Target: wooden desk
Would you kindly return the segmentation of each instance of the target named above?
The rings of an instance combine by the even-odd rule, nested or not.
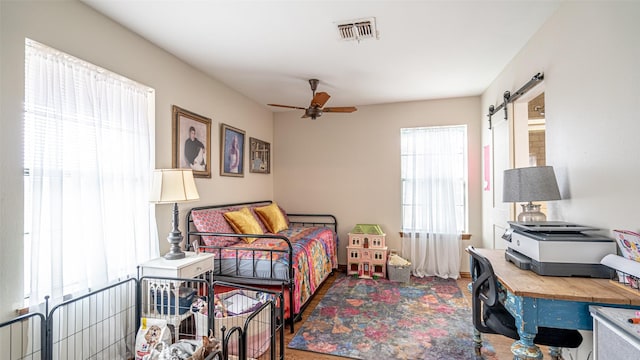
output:
[[[589,305],[597,305],[640,309],[640,296],[621,288],[607,279],[597,279],[589,278],[541,276],[530,270],[521,270],[504,258],[504,250],[476,249],[484,256],[489,259],[505,296],[501,297],[501,301],[516,320],[516,324],[521,339],[515,342],[511,348],[515,359],[542,359],[542,354],[540,350],[533,342],[538,326],[582,330],[592,330],[593,322],[589,312]]]

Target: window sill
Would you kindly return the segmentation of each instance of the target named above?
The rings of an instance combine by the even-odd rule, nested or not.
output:
[[[467,233],[463,233],[461,236],[463,241],[467,241],[471,240],[471,236],[473,235]],[[400,231],[399,234],[401,238],[408,238],[412,235],[409,233],[408,233]],[[419,239],[419,234],[417,236]]]

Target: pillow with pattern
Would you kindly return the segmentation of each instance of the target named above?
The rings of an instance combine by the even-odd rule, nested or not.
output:
[[[235,233],[225,218],[223,214],[231,209],[225,208],[223,209],[205,209],[192,211],[191,215],[196,229],[200,232]],[[242,238],[236,237],[222,237],[202,236],[202,245],[223,247],[232,245],[242,241]]]

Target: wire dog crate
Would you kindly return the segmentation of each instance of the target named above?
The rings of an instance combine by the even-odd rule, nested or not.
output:
[[[49,301],[45,303],[45,313],[34,312],[0,323],[0,360],[31,359],[37,360],[133,359],[135,355],[136,331],[140,326],[141,317],[164,319],[172,325],[172,341],[186,339],[196,340],[202,336],[214,335],[221,343],[221,349],[208,355],[205,360],[239,359],[284,360],[284,293],[230,283],[216,282],[211,285],[207,279],[147,278],[131,278],[65,301],[49,309]],[[220,310],[220,303],[225,306],[226,315],[216,316],[216,311]],[[203,302],[210,311],[202,312],[202,307],[193,306]]]

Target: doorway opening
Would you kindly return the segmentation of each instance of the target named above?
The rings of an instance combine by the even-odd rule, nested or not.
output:
[[[530,101],[528,103],[528,137],[529,159],[529,166],[546,166],[546,139],[545,141],[546,131],[545,104],[544,91]]]
[[[529,91],[514,103],[513,131],[514,139],[514,167],[516,168],[547,165],[546,148],[546,120],[545,101],[544,84],[542,83]],[[513,221],[520,211],[520,206],[514,205],[512,216]],[[541,211],[546,214],[547,213],[547,206],[546,202],[535,202],[541,205]]]

